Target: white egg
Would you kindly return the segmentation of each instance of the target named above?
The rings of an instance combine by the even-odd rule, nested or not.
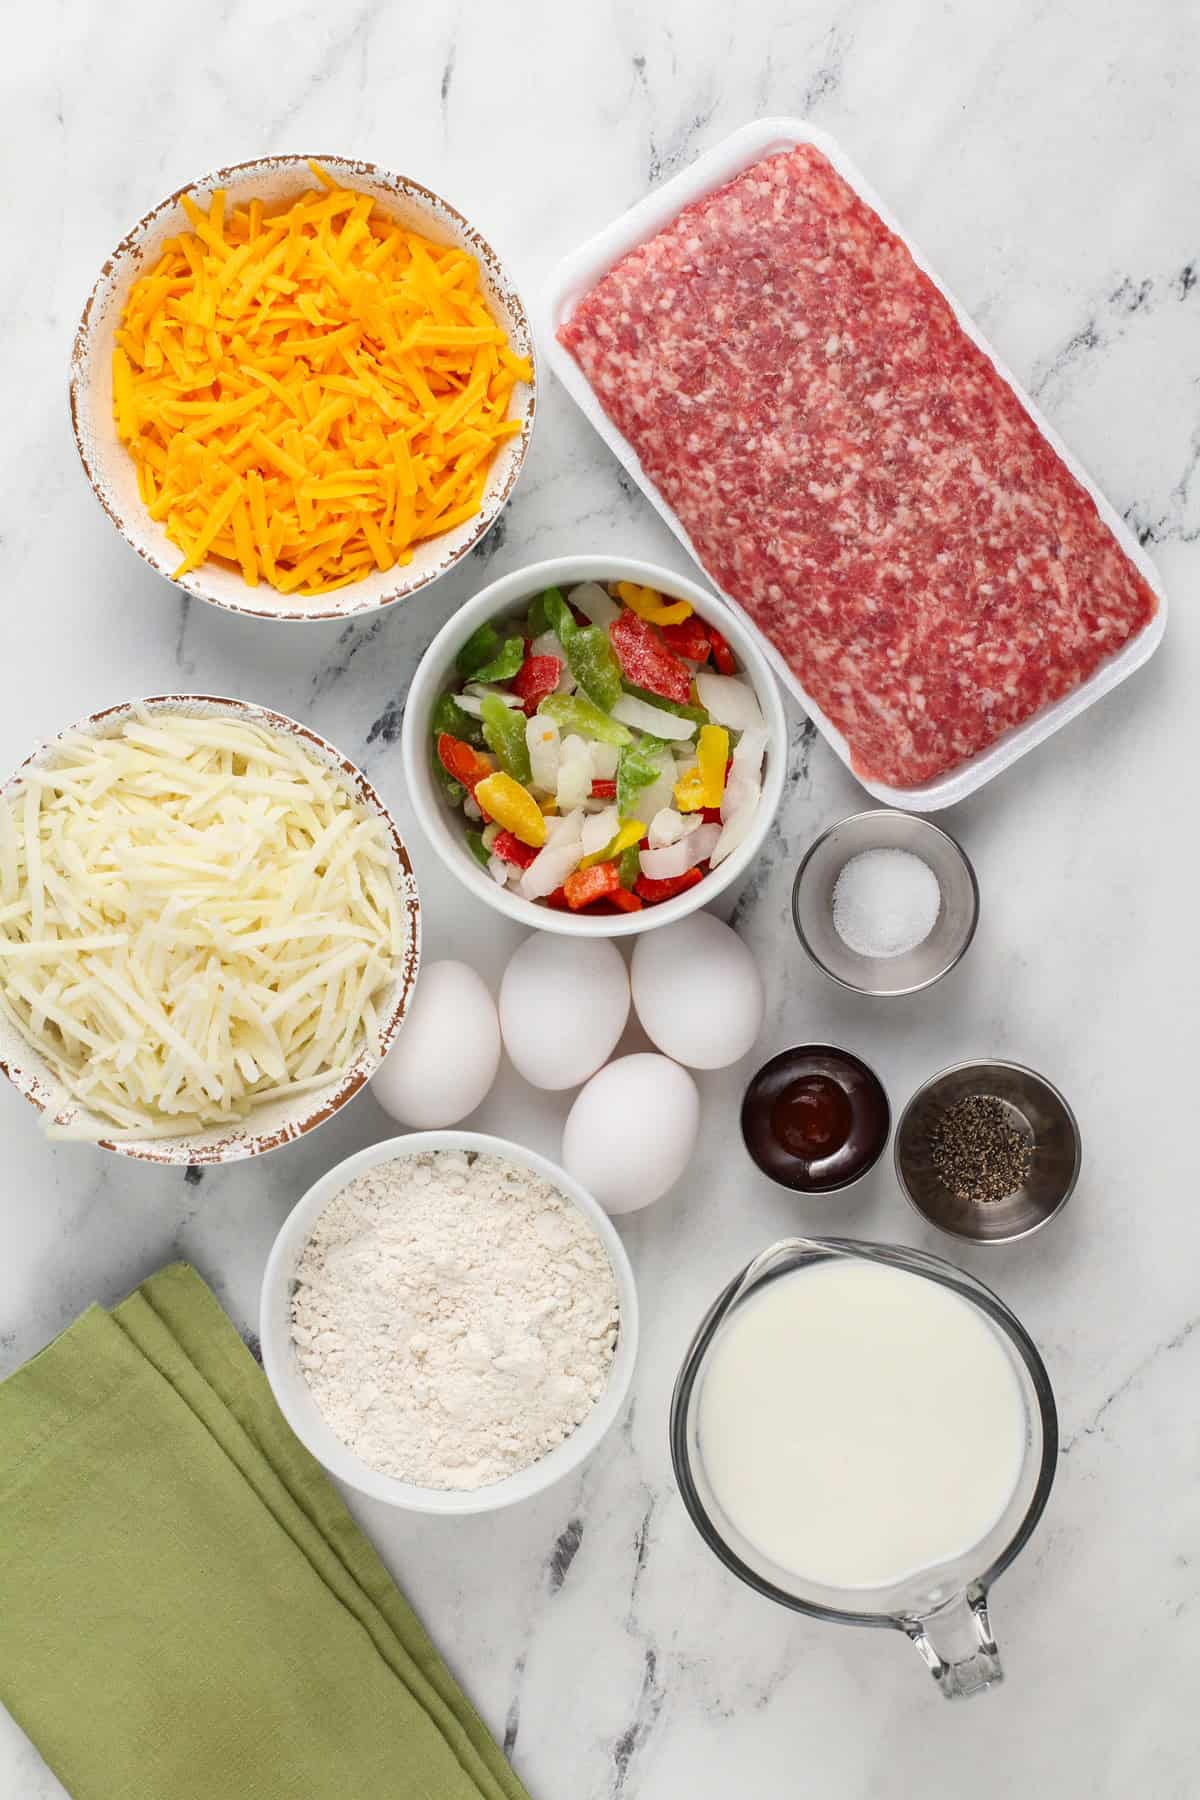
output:
[[[663,1053],[692,1068],[719,1069],[737,1061],[751,1048],[761,1029],[765,1007],[762,976],[748,948],[735,931],[711,914],[700,910],[678,923],[645,933],[639,938],[632,959],[631,978],[633,1005],[647,1035]]]
[[[460,961],[442,961],[423,966],[399,1037],[370,1083],[374,1096],[389,1115],[402,1124],[419,1129],[440,1129],[457,1123],[480,1106],[493,1084],[498,1070],[501,1044],[496,1008],[491,993],[477,972]]]
[[[698,1134],[700,1101],[695,1083],[686,1070],[664,1056],[641,1052],[618,1059],[598,1072],[576,1097],[564,1127],[562,1164],[611,1214],[629,1213],[650,1204],[677,1182],[691,1157]]]
[[[506,967],[499,992],[499,1017],[505,1046],[516,1069],[532,1086],[548,1090],[564,1090],[586,1081],[608,1058],[620,1038],[630,1010],[629,978],[623,959],[612,941],[534,933],[517,948]]]

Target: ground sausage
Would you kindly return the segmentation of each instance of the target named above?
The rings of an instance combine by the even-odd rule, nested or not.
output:
[[[918,786],[951,768],[1080,683],[1154,616],[1156,597],[993,363],[961,329],[949,305],[906,248],[811,145],[770,156],[682,212],[666,229],[622,259],[586,297],[558,334],[677,517],[714,580],[743,606],[848,743],[858,773],[895,786]]]

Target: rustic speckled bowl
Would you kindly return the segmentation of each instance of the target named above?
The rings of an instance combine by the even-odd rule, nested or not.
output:
[[[93,714],[34,751],[0,789],[6,793],[19,782],[24,768],[46,764],[61,738],[70,734],[113,735],[137,707],[152,712],[183,712],[236,719],[299,741],[310,754],[331,769],[356,800],[385,824],[394,850],[393,880],[402,913],[408,921],[407,941],[394,978],[376,1004],[381,1029],[378,1054],[365,1044],[348,1070],[325,1085],[261,1105],[243,1125],[218,1127],[173,1138],[121,1141],[99,1138],[99,1147],[137,1160],[174,1165],[210,1165],[241,1160],[273,1150],[317,1128],[355,1096],[371,1077],[400,1030],[417,979],[421,937],[419,901],[409,853],[392,818],[366,777],[334,747],[305,726],[277,712],[237,699],[199,695],[168,695],[121,703]],[[86,1109],[67,1100],[50,1066],[9,1020],[0,1013],[0,1072],[42,1112],[53,1106],[56,1124],[88,1117]]]
[[[313,621],[345,618],[373,611],[416,593],[447,572],[485,536],[509,499],[525,459],[534,421],[536,381],[515,388],[509,414],[522,420],[525,429],[502,443],[493,461],[481,509],[475,517],[441,535],[415,545],[410,564],[372,573],[344,588],[308,598],[278,594],[265,583],[250,588],[237,571],[213,561],[175,579],[182,552],[148,514],[138,493],[134,463],[117,436],[112,411],[111,356],[123,307],[132,283],[156,258],[164,241],[191,228],[180,196],[203,197],[224,186],[231,206],[255,196],[274,207],[317,185],[304,155],[262,158],[216,170],[172,194],[139,221],[109,256],[87,301],[76,336],[71,362],[70,403],[76,440],[84,468],[101,505],[128,543],[157,571],[187,593],[232,611],[280,621]],[[533,338],[524,304],[494,250],[454,207],[420,184],[369,163],[333,156],[315,156],[315,160],[346,185],[371,194],[390,215],[437,242],[460,244],[477,257],[490,307],[519,355],[535,357]]]

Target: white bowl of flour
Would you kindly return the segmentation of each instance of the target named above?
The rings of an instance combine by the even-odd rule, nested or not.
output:
[[[262,1286],[260,1331],[264,1365],[277,1402],[297,1436],[332,1475],[371,1497],[408,1510],[449,1515],[494,1511],[542,1491],[580,1466],[624,1409],[635,1366],[638,1329],[636,1288],[626,1252],[608,1216],[579,1184],[547,1159],[506,1140],[449,1129],[403,1136],[371,1146],[334,1167],[304,1195],[285,1222],[270,1253]]]

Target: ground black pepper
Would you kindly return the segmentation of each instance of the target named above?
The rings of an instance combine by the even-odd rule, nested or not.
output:
[[[1032,1137],[1007,1104],[993,1095],[977,1094],[964,1096],[940,1116],[930,1130],[930,1152],[934,1167],[943,1183],[958,1200],[985,1203],[1002,1200],[1024,1184],[1032,1162]]]

